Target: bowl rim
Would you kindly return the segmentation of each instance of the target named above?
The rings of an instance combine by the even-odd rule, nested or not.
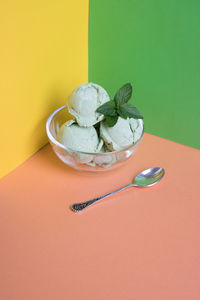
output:
[[[143,128],[142,133],[140,137],[137,141],[137,142],[128,147],[118,151],[112,151],[103,153],[93,152],[86,152],[75,150],[65,146],[56,140],[51,133],[49,127],[50,129],[50,124],[54,116],[60,111],[68,107],[68,105],[65,105],[60,107],[51,113],[46,122],[46,132],[49,139],[49,140],[57,146],[69,152],[77,153],[81,154],[85,154],[102,156],[114,154],[118,154],[125,151],[129,150],[133,148],[138,144],[139,144],[143,137],[144,133],[144,123],[142,119],[138,119],[141,123]]]

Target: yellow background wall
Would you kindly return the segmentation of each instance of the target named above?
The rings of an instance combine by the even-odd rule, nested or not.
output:
[[[88,12],[89,0],[59,0],[55,1],[51,0],[33,0],[29,1],[21,0],[10,0],[6,1],[1,1],[0,8],[0,115],[0,130],[1,134],[0,143],[0,178],[4,175],[16,167],[29,157],[40,148],[47,143],[47,139],[45,131],[45,122],[50,113],[58,107],[65,104],[67,96],[71,92],[73,88],[80,84],[88,81]]]

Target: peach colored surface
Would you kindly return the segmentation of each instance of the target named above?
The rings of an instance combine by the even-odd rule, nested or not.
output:
[[[121,169],[103,174],[90,174],[80,173],[69,168],[59,161],[48,145],[14,171],[0,181],[0,300],[108,300],[112,299],[141,300],[200,300],[200,294],[200,167],[200,151],[150,135],[145,134],[144,140],[135,156]],[[73,202],[87,200],[127,184],[139,171],[152,166],[163,166],[166,170],[166,177],[157,185],[147,189],[132,188],[105,200],[80,214],[73,213],[69,207]]]

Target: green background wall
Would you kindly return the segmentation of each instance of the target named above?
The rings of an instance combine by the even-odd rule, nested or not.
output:
[[[194,0],[116,0],[90,0],[89,39],[89,81],[97,82],[105,87],[112,97],[116,90],[126,82],[131,82],[134,87],[134,94],[132,101],[138,108],[144,116],[145,128],[147,132],[200,149],[200,21],[199,13],[200,9],[200,0]]]

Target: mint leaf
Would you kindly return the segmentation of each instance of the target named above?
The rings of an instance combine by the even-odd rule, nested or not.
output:
[[[125,104],[120,105],[119,109],[118,107],[118,112],[121,117],[126,119],[127,117],[132,118],[139,119],[143,119],[143,117],[137,109],[137,108],[133,106],[134,105],[127,103],[123,103]]]
[[[118,107],[122,104],[127,103],[130,98],[131,98],[132,92],[132,87],[130,83],[128,83],[126,84],[119,89],[118,91],[115,95],[114,100],[116,104],[117,108]]]
[[[115,108],[115,103],[112,99],[111,101],[109,101],[105,103],[99,107],[98,108],[96,111],[101,114],[105,115],[106,116],[117,116],[117,112]]]
[[[108,127],[112,127],[117,123],[118,117],[119,116],[106,116],[106,123]]]

